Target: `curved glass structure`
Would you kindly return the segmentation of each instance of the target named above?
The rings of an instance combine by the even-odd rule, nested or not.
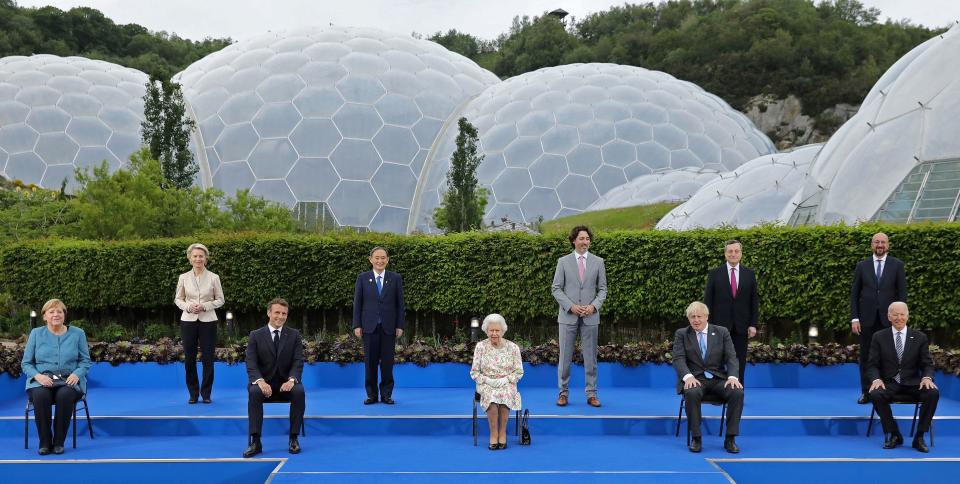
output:
[[[203,186],[214,186],[230,194],[247,187],[255,194],[300,209],[304,207],[333,218],[336,225],[405,233],[416,188],[431,148],[450,117],[464,102],[500,80],[473,62],[434,43],[373,29],[325,27],[268,33],[231,45],[196,62],[173,78],[182,85],[190,110],[198,122],[197,151]]]
[[[960,66],[955,60],[960,48],[960,26],[955,24],[949,31],[918,46],[893,65],[880,79],[865,99],[858,113],[840,128],[826,144],[813,169],[811,179],[806,185],[791,224],[851,222],[878,218],[891,221],[934,220],[954,220],[957,210],[957,193],[960,183],[948,164],[960,161],[960,142],[954,120],[960,117]]]
[[[62,57],[51,55],[34,55],[29,57],[13,56],[0,59],[0,172],[7,177],[57,190],[66,179],[68,191],[75,188],[74,172],[76,168],[91,168],[106,160],[112,170],[119,169],[140,146],[140,125],[143,120],[143,97],[148,76],[140,71],[105,62],[78,57]]]
[[[714,170],[699,168],[682,168],[677,170],[647,175],[643,175],[609,191],[588,207],[586,211],[590,211],[646,205],[661,202],[671,202],[688,200],[704,185],[721,177],[720,173]]]
[[[520,222],[534,222],[540,217],[549,219],[585,211],[600,195],[639,176],[685,168],[728,171],[757,156],[775,152],[772,142],[744,116],[715,96],[694,85],[664,73],[631,66],[608,64],[576,64],[545,68],[512,78],[488,88],[461,112],[477,128],[485,158],[478,171],[479,182],[491,190],[485,222],[505,216]],[[420,230],[431,231],[431,216],[445,189],[445,177],[455,145],[456,129],[446,130],[435,156],[430,158],[427,178],[418,192],[416,218],[410,224]]]
[[[786,223],[792,213],[800,190],[807,178],[810,167],[823,145],[816,144],[804,146],[788,152],[762,156],[747,163],[731,172],[720,175],[719,179],[705,185],[686,202],[676,207],[659,221],[656,228],[678,230],[715,227],[726,225],[746,228],[765,223]]]

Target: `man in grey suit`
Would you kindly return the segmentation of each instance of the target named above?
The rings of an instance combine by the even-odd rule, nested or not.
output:
[[[575,251],[558,259],[557,265],[551,288],[553,296],[559,304],[559,349],[558,376],[559,396],[556,402],[558,406],[566,406],[568,402],[568,390],[570,370],[578,329],[581,337],[581,350],[584,362],[587,403],[594,407],[600,407],[601,403],[597,396],[597,346],[599,321],[599,311],[606,297],[607,287],[604,260],[588,252],[592,237],[591,231],[585,226],[577,226],[572,229],[569,239]]]
[[[727,432],[723,447],[730,453],[740,453],[734,437],[739,434],[739,426],[743,405],[743,387],[738,378],[739,363],[730,333],[725,327],[708,323],[709,310],[704,303],[697,301],[690,304],[685,311],[690,326],[676,330],[673,348],[673,365],[679,378],[677,390],[684,395],[688,426],[692,437],[689,448],[691,452],[700,452],[702,448],[700,423],[701,419],[700,405],[706,393],[717,396],[727,403]]]

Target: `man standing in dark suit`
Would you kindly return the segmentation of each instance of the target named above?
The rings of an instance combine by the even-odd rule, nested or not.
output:
[[[866,372],[870,349],[874,333],[890,326],[890,322],[886,316],[887,308],[895,301],[907,302],[907,290],[904,266],[902,261],[888,254],[889,242],[887,235],[883,233],[878,233],[873,236],[871,244],[873,253],[872,257],[861,261],[856,265],[851,292],[851,327],[853,333],[859,335],[859,356],[861,383],[861,393],[858,403],[865,404],[869,402],[867,395],[871,382]]]
[[[405,310],[402,277],[397,273],[385,270],[390,258],[384,247],[375,247],[370,253],[369,259],[373,270],[358,274],[355,286],[353,313],[353,322],[354,334],[363,339],[365,366],[365,387],[367,396],[363,403],[369,405],[380,401],[393,405],[392,392],[394,387],[393,368],[396,339],[402,335],[405,324]],[[380,375],[380,382],[378,386],[378,367]]]
[[[700,406],[705,394],[714,394],[727,403],[727,431],[723,449],[730,453],[739,453],[735,438],[738,434],[744,399],[743,387],[738,378],[738,363],[732,339],[726,328],[708,324],[709,308],[704,304],[698,301],[690,304],[685,310],[690,326],[676,330],[673,348],[673,365],[680,380],[677,387],[678,394],[683,392],[689,430],[692,436],[689,450],[696,453],[701,451],[702,445],[700,424],[701,418]]]
[[[295,329],[284,327],[288,312],[288,302],[277,297],[268,303],[268,324],[250,333],[246,350],[246,364],[248,376],[248,417],[250,438],[248,447],[243,453],[243,457],[248,458],[263,452],[260,438],[263,420],[263,402],[290,402],[289,422],[290,423],[288,452],[295,455],[301,451],[298,435],[302,425],[305,408],[305,394],[301,379],[304,361],[301,334]]]
[[[891,402],[899,398],[921,401],[918,428],[911,446],[924,454],[929,452],[922,435],[929,430],[939,399],[939,391],[933,381],[934,369],[926,335],[922,332],[907,328],[908,308],[904,302],[894,302],[889,307],[887,317],[893,326],[875,332],[871,344],[867,373],[870,380],[869,395],[881,420],[886,437],[883,449],[893,449],[904,442],[890,407]]]
[[[728,330],[734,345],[739,365],[738,380],[743,384],[748,347],[747,341],[756,335],[759,310],[759,301],[756,277],[754,271],[741,265],[742,245],[738,240],[730,240],[725,243],[724,252],[726,263],[710,271],[707,278],[704,300],[711,316],[711,322]]]

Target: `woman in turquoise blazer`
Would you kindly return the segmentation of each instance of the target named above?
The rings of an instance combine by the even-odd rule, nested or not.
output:
[[[40,440],[39,455],[46,455],[50,453],[59,454],[64,453],[64,444],[75,404],[86,392],[86,376],[91,364],[86,337],[83,330],[65,325],[66,306],[58,299],[52,299],[44,304],[41,312],[46,325],[32,330],[28,338],[21,365],[26,381],[26,390],[33,403],[35,420]],[[57,410],[53,419],[53,431],[51,436],[51,415],[54,404]]]

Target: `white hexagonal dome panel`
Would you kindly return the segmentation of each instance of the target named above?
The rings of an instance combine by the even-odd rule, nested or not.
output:
[[[720,178],[706,184],[695,193],[689,200],[673,209],[658,222],[656,228],[680,230],[699,228],[717,227],[726,225],[747,228],[764,223],[786,223],[793,212],[802,187],[808,178],[811,166],[824,144],[814,144],[800,147],[788,152],[762,156],[750,161],[733,171],[722,174]]]
[[[426,157],[443,126],[460,105],[500,79],[473,62],[434,43],[384,31],[365,28],[323,27],[269,33],[235,44],[199,60],[173,78],[183,86],[185,97],[198,123],[198,150],[202,184],[223,189],[230,196],[236,189],[250,188],[267,198],[293,207],[298,201],[324,204],[340,225],[399,232],[407,230],[410,209]]]
[[[631,66],[608,64],[574,64],[547,68],[515,77],[487,89],[467,105],[462,114],[477,127],[485,159],[478,171],[478,180],[491,191],[485,221],[505,216],[524,223],[585,211],[601,194],[643,175],[685,168],[728,171],[755,157],[776,152],[772,143],[747,118],[714,95],[689,82],[678,80],[668,74]],[[432,231],[432,213],[440,202],[457,132],[455,125],[445,131],[436,153],[429,161],[429,174],[418,191],[416,218],[410,223],[420,230]],[[529,177],[514,176],[528,170]]]
[[[683,168],[675,170],[640,176],[607,192],[588,207],[587,211],[591,211],[647,205],[662,202],[686,201],[690,198],[703,186],[708,183],[720,178],[720,173],[715,170],[700,168]]]
[[[10,178],[56,190],[66,179],[68,191],[75,189],[74,168],[91,168],[106,160],[112,171],[123,166],[140,145],[140,125],[143,120],[143,97],[148,76],[140,71],[101,61],[78,57],[61,57],[53,55],[34,55],[29,57],[13,56],[0,59],[0,171]]]
[[[960,139],[957,135],[956,120],[960,115],[960,64],[956,61],[960,48],[960,25],[955,24],[952,28],[914,48],[895,63],[881,78],[866,97],[857,114],[845,123],[825,145],[803,190],[799,205],[791,221],[794,225],[810,223],[832,224],[841,221],[853,223],[874,218],[902,222],[917,220],[955,220],[960,182],[955,173],[941,172],[939,164],[960,162]],[[918,179],[926,179],[932,183],[913,186]],[[923,174],[932,171],[933,178]]]

